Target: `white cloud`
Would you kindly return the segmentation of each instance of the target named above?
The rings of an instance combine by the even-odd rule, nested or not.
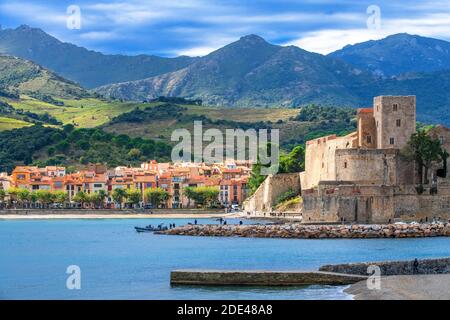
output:
[[[422,36],[426,36],[440,38],[449,38],[448,30],[450,30],[450,14],[430,14],[421,18],[409,19],[382,19],[381,30],[363,28],[357,29],[327,29],[305,33],[298,39],[285,43],[285,45],[296,45],[306,50],[323,54],[327,54],[340,49],[346,45],[350,44],[354,44],[370,40],[377,40],[392,34],[401,33],[417,34]]]
[[[174,53],[179,56],[182,55],[190,56],[193,57],[204,56],[218,49],[220,47],[214,47],[203,46],[198,47],[195,47],[178,50]]]
[[[350,29],[348,30],[323,30],[311,32],[308,33],[300,39],[289,42],[284,45],[294,45],[300,47],[305,50],[323,54],[327,54],[337,50],[348,44],[354,44],[370,40],[375,40],[383,38],[386,35],[382,32],[378,32],[374,30],[362,29]]]
[[[116,39],[121,38],[122,36],[114,32],[104,31],[106,32],[101,31],[97,32],[93,31],[95,32],[87,32],[80,34],[80,38],[88,40],[93,40],[100,41]]]

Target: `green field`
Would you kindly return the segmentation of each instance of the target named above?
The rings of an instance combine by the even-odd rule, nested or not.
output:
[[[131,103],[109,102],[93,98],[88,98],[77,100],[67,100],[57,99],[64,102],[64,106],[58,106],[40,101],[23,95],[19,101],[15,100],[8,100],[7,102],[15,108],[40,114],[48,113],[65,124],[71,123],[80,128],[89,128],[96,127],[105,123],[114,117],[122,113],[130,111],[136,107],[136,103]]]
[[[31,126],[32,124],[28,122],[12,118],[2,117],[0,117],[0,131],[10,130],[24,127]]]

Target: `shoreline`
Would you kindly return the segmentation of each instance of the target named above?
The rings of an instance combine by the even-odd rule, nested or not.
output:
[[[450,300],[450,292],[447,287],[450,287],[450,274],[425,274],[423,275],[402,275],[381,277],[381,286],[379,290],[371,290],[367,288],[367,281],[362,281],[351,285],[342,291],[351,296],[352,300]]]
[[[232,214],[210,213],[158,213],[152,214],[140,213],[142,214],[135,213],[131,214],[123,213],[102,213],[94,214],[90,213],[82,214],[44,214],[8,214],[0,215],[0,220],[38,220],[69,219],[163,219],[167,218],[178,219],[190,219],[213,218],[244,218],[233,213]]]

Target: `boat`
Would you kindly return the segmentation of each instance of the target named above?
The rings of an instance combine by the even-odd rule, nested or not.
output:
[[[156,227],[149,225],[145,227],[138,227],[136,226],[134,227],[137,232],[139,233],[146,232],[163,231],[168,230],[168,228],[162,224],[161,224]]]

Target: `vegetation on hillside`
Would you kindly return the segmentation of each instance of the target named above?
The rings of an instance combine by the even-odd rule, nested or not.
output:
[[[65,79],[46,69],[30,61],[10,56],[4,56],[0,55],[0,90],[3,96],[13,98],[17,98],[22,94],[26,94],[52,102],[57,100],[53,98],[78,98],[87,97],[92,95],[75,83]]]
[[[55,165],[84,165],[90,163],[104,163],[111,167],[131,164],[136,165],[149,159],[156,159],[160,161],[169,161],[171,146],[163,142],[140,138],[130,138],[127,134],[115,135],[99,129],[76,129],[71,125],[65,125],[62,130],[38,125],[9,131],[0,132],[0,171],[10,171],[18,164]]]

